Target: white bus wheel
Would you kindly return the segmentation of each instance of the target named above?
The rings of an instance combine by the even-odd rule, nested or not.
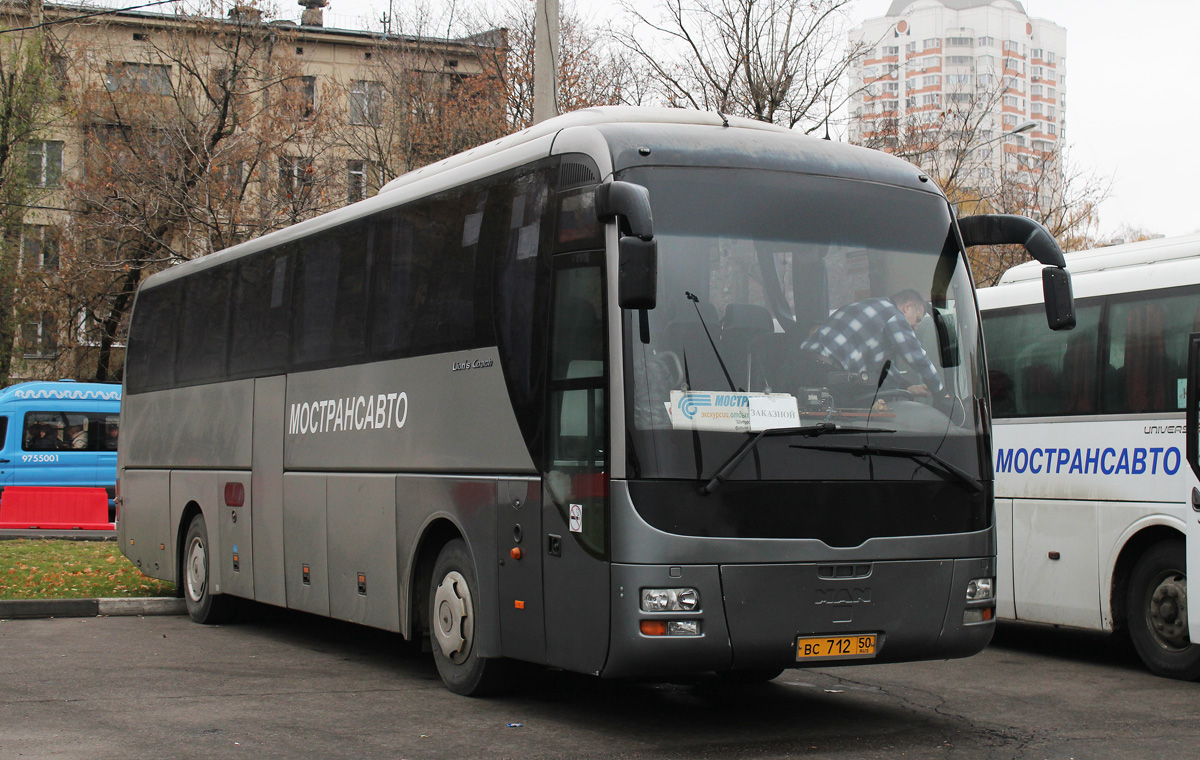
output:
[[[483,696],[496,693],[507,685],[503,672],[505,661],[479,657],[477,643],[483,624],[478,615],[478,586],[470,553],[462,539],[455,539],[443,547],[434,566],[429,593],[430,624],[433,654],[438,671],[447,688],[456,693],[468,696]]]
[[[1130,577],[1126,603],[1126,612],[1131,640],[1139,656],[1151,672],[1161,676],[1189,680],[1200,678],[1200,646],[1190,642],[1187,618],[1185,543],[1181,540],[1169,540],[1153,545],[1139,558]]]
[[[214,595],[211,591],[211,553],[205,521],[202,514],[196,514],[190,522],[185,539],[180,580],[188,614],[196,622],[204,624],[216,624],[228,621],[235,613],[235,599],[222,595]]]

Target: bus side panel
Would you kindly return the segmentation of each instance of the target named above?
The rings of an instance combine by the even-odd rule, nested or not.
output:
[[[1097,532],[1097,503],[1057,500],[1013,499],[1013,553],[1012,561],[1017,618],[1024,621],[1060,624],[1095,629],[1101,629]]]
[[[235,469],[250,469],[251,451],[254,380],[245,380],[130,395],[123,401],[122,462],[124,467]]]
[[[399,629],[396,543],[393,539],[396,527],[396,478],[390,475],[330,475],[327,479],[327,520],[329,575],[329,613],[336,618],[394,631]]]
[[[220,543],[224,554],[209,556],[210,563],[222,566],[222,576],[224,580],[224,593],[249,599],[255,598],[255,582],[253,540],[254,534],[254,496],[250,473],[245,471],[214,473],[217,479],[218,499],[217,507]],[[231,505],[226,500],[226,489],[236,485],[241,485],[243,503],[238,507],[236,497]],[[235,498],[235,492],[228,495]]]
[[[1012,561],[1013,557],[1013,512],[1012,499],[996,498],[995,505],[998,551],[997,586],[996,592],[997,602],[996,616],[1006,619],[1016,618]]]
[[[283,437],[281,433],[285,423],[284,407],[285,377],[277,377],[255,379],[252,489],[254,496],[254,513],[253,560],[255,572],[255,599],[278,606],[286,606],[283,513]]]
[[[498,576],[499,610],[503,656],[537,663],[546,663],[546,613],[543,594],[543,565],[548,559],[543,543],[541,489],[539,480],[514,480],[506,481],[507,505],[499,506],[496,524],[496,544],[500,553]],[[516,559],[511,555],[514,547],[522,552]]]
[[[122,479],[122,492],[123,502],[118,523],[118,538],[123,552],[145,575],[169,581],[176,581],[173,558],[175,548],[170,509],[170,472],[165,470],[125,470]]]
[[[330,615],[326,517],[327,478],[323,475],[287,473],[284,477],[284,497],[283,520],[286,598],[288,607],[325,616]]]
[[[597,557],[587,551],[571,530],[568,510],[556,504],[548,492],[543,500],[543,533],[558,535],[560,552],[546,556],[543,576],[546,605],[546,638],[547,662],[554,666],[578,672],[598,674],[604,667],[609,650],[610,608],[597,602],[610,597],[610,564],[607,557]],[[598,505],[589,504],[582,507],[596,509]]]

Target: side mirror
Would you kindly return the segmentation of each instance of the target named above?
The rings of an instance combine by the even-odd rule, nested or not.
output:
[[[965,247],[984,245],[1022,245],[1038,261],[1048,266],[1043,271],[1043,286],[1047,323],[1051,330],[1070,330],[1076,323],[1070,276],[1065,268],[1066,262],[1061,248],[1044,226],[1032,219],[1016,215],[991,214],[963,217],[957,221]]]
[[[1042,272],[1044,299],[1047,321],[1049,328],[1054,331],[1063,330],[1070,330],[1076,326],[1076,318],[1073,300],[1073,294],[1070,276],[1067,270],[1057,267],[1045,267]]]
[[[657,246],[653,232],[653,223],[648,191],[645,187],[628,182],[614,181],[597,186],[595,204],[598,220],[607,223],[619,217],[625,221],[619,243],[619,262],[618,299],[620,308],[646,310],[655,308],[657,285]],[[629,234],[624,234],[626,228]]]

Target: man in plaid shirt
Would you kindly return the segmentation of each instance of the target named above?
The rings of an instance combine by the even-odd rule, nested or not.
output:
[[[915,290],[905,290],[888,298],[872,298],[850,304],[836,311],[801,344],[801,349],[815,352],[851,372],[866,372],[872,377],[878,377],[887,358],[893,356],[902,360],[921,375],[925,383],[909,386],[907,390],[918,395],[928,396],[943,389],[941,378],[916,336],[913,329],[926,314],[925,302]]]

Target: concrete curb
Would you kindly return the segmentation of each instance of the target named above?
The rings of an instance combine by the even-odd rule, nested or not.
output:
[[[137,598],[65,599],[33,600],[0,600],[0,619],[19,619],[61,617],[179,615],[187,614],[184,599],[157,597]]]

